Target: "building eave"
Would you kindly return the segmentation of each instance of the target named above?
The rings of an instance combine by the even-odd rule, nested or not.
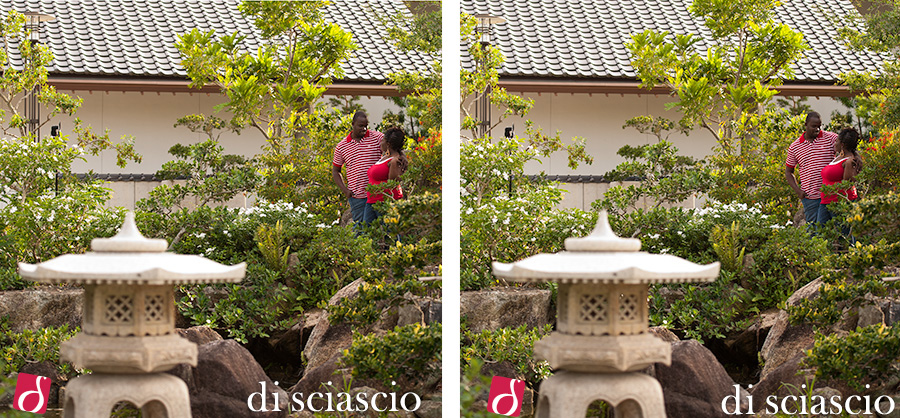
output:
[[[189,80],[179,79],[130,78],[116,77],[80,77],[58,76],[50,75],[47,82],[58,90],[115,92],[186,93],[219,93],[220,89],[214,85],[207,85],[200,88],[191,88]],[[393,85],[386,85],[378,81],[370,82],[337,82],[327,86],[326,95],[392,96],[401,96],[406,94]]]
[[[560,79],[528,79],[508,78],[500,77],[498,85],[511,92],[522,93],[541,93],[604,94],[639,95],[644,94],[667,95],[671,92],[668,88],[659,86],[651,89],[641,88],[639,81],[627,80],[582,80]],[[850,97],[855,95],[848,86],[844,86],[821,83],[787,83],[777,88],[779,96],[809,96],[832,97]]]

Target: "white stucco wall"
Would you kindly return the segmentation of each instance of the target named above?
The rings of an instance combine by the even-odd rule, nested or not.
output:
[[[124,134],[135,136],[135,148],[144,158],[140,164],[131,163],[123,168],[116,166],[115,151],[106,151],[97,157],[89,156],[85,162],[78,162],[72,167],[75,172],[86,172],[90,170],[100,174],[137,173],[153,174],[159,169],[163,163],[172,159],[167,150],[176,143],[196,143],[204,139],[203,134],[196,134],[183,127],[175,128],[174,123],[180,117],[195,113],[214,114],[213,107],[224,101],[220,94],[194,93],[162,93],[63,91],[83,98],[84,102],[76,115],[87,125],[102,133],[104,129],[109,129],[111,138],[117,143]],[[220,142],[227,153],[251,156],[258,153],[263,143],[262,135],[254,129],[246,129],[239,135],[225,132],[221,135]],[[368,112],[371,127],[381,122],[383,110],[390,109],[397,111],[396,107],[385,98],[361,96],[360,102]],[[49,133],[49,126],[61,122],[63,134],[71,134],[74,125],[72,117],[58,116],[42,129],[42,135]]]
[[[576,136],[585,137],[588,153],[594,157],[593,165],[582,165],[574,171],[568,168],[565,152],[558,152],[541,163],[533,163],[527,167],[527,173],[534,174],[542,171],[550,175],[603,175],[625,160],[615,153],[624,144],[634,145],[647,144],[656,140],[654,136],[641,134],[632,128],[622,129],[626,120],[639,115],[663,116],[676,121],[680,118],[677,111],[666,111],[664,105],[672,100],[669,96],[651,94],[631,95],[610,94],[530,93],[516,93],[534,100],[534,107],[527,117],[546,133],[551,134],[559,130],[564,141]],[[700,158],[710,154],[715,142],[711,134],[701,129],[696,129],[687,136],[674,133],[668,138],[680,149],[680,153]],[[847,111],[838,101],[827,97],[819,98],[811,97],[806,103],[823,115],[823,123],[827,123],[833,110]],[[515,134],[524,135],[524,118],[510,117],[492,132],[495,137],[502,136],[504,127],[515,125]],[[495,109],[495,117],[500,113]]]
[[[655,136],[642,134],[631,128],[623,129],[626,119],[642,115],[664,116],[676,122],[679,118],[678,111],[666,111],[664,105],[672,100],[669,96],[650,94],[632,95],[612,94],[524,93],[512,92],[534,100],[534,108],[525,118],[512,117],[507,119],[492,132],[494,137],[502,136],[505,127],[514,126],[516,135],[524,135],[526,117],[547,134],[554,134],[558,129],[565,143],[575,136],[586,138],[587,153],[595,157],[592,165],[581,164],[576,170],[569,169],[565,152],[558,152],[540,162],[529,163],[526,167],[526,174],[536,174],[543,172],[549,175],[602,175],[626,160],[615,153],[625,144],[634,145],[649,144],[656,140]],[[600,198],[611,185],[608,183],[562,183],[559,187],[566,191],[561,207],[589,210],[592,202]],[[673,132],[669,138],[679,149],[680,153],[698,158],[711,154],[715,141],[711,134],[700,128],[686,135]],[[823,116],[823,123],[828,123],[833,110],[848,111],[840,102],[828,97],[810,97],[806,103]],[[702,198],[683,202],[684,207],[702,204]],[[494,118],[500,113],[494,108]]]
[[[83,98],[83,104],[75,116],[81,119],[85,126],[92,126],[98,134],[109,128],[111,140],[118,143],[125,134],[134,136],[136,150],[144,157],[141,163],[130,163],[123,168],[117,167],[115,151],[107,150],[99,156],[87,156],[85,161],[78,161],[72,166],[75,173],[85,173],[92,170],[95,174],[152,174],[161,168],[162,164],[172,159],[167,150],[176,143],[190,144],[200,142],[206,137],[202,134],[196,134],[183,127],[175,128],[174,123],[180,117],[191,114],[215,114],[225,119],[228,115],[215,113],[214,106],[224,101],[221,94],[193,93],[151,93],[87,91],[61,91]],[[103,184],[113,192],[108,206],[120,206],[133,209],[136,201],[146,197],[161,182],[133,181],[120,181]],[[228,132],[222,133],[219,140],[226,153],[252,156],[259,153],[264,141],[262,135],[254,129],[246,129],[240,135]],[[393,103],[382,97],[361,96],[359,102],[369,114],[370,127],[381,122],[385,109],[398,110]],[[71,134],[75,117],[57,116],[41,130],[45,136],[50,132],[49,126],[61,123],[63,135]],[[238,196],[226,203],[230,206],[244,206],[255,201],[254,196]]]

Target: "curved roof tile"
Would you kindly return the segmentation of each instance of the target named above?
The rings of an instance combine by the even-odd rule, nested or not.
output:
[[[45,43],[51,48],[55,58],[49,69],[51,74],[107,74],[115,76],[186,77],[186,72],[180,64],[181,58],[173,44],[179,35],[196,28],[202,30],[215,29],[217,35],[238,32],[248,37],[245,43],[247,50],[254,51],[262,42],[250,21],[243,17],[236,8],[238,0],[193,0],[189,3],[159,3],[154,0],[98,0],[89,2],[50,0],[0,0],[0,10],[35,11],[53,15],[56,19],[43,24],[42,31]],[[336,23],[353,34],[353,39],[360,49],[351,53],[365,58],[366,65],[349,60],[341,64],[345,81],[383,81],[388,73],[399,70],[427,70],[432,58],[416,52],[406,53],[396,50],[385,38],[375,14],[410,14],[401,0],[380,0],[362,3],[352,0],[333,0],[325,11],[326,20]],[[19,61],[15,51],[10,58],[14,62]]]
[[[508,60],[499,71],[501,76],[568,78],[636,78],[636,73],[624,44],[630,40],[630,35],[647,29],[666,30],[673,34],[695,33],[702,38],[698,45],[702,51],[711,44],[711,37],[702,20],[692,17],[687,9],[692,0],[611,0],[600,3],[593,0],[547,1],[517,0],[461,0],[461,10],[466,13],[487,13],[505,18],[507,23],[494,26],[492,38]],[[796,81],[835,83],[839,73],[853,69],[868,69],[881,66],[887,56],[850,50],[837,38],[837,29],[823,16],[818,17],[819,25],[809,25],[810,13],[825,13],[832,16],[843,16],[855,8],[849,0],[822,0],[811,7],[809,0],[784,0],[775,11],[776,19],[801,32],[810,46],[805,57],[792,64]],[[473,68],[475,63],[461,44],[461,62],[464,68]],[[822,65],[810,65],[810,63],[826,63]]]

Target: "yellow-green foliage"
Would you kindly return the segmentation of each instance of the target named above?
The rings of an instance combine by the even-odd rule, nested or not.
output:
[[[734,221],[729,228],[719,225],[715,225],[712,230],[710,236],[712,247],[718,257],[723,269],[734,272],[740,271],[743,266],[745,247],[739,247],[740,235],[740,231],[738,222]]]
[[[413,390],[416,383],[420,383],[439,373],[441,365],[441,333],[442,327],[440,323],[425,325],[416,323],[396,328],[384,335],[372,334],[365,335],[355,334],[352,346],[344,351],[344,364],[353,368],[352,374],[356,378],[374,378],[389,388],[395,384],[404,390]]]
[[[257,230],[256,237],[258,247],[266,262],[270,269],[279,272],[283,272],[286,270],[290,247],[284,244],[285,238],[281,221],[279,219],[273,227],[266,224],[260,224]]]

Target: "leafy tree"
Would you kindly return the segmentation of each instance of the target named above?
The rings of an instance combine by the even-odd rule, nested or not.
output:
[[[109,191],[90,179],[78,179],[70,169],[74,160],[83,160],[86,153],[95,155],[106,149],[115,148],[118,166],[125,166],[128,161],[141,161],[141,156],[133,149],[133,138],[127,136],[121,143],[112,143],[107,132],[99,134],[76,118],[72,135],[38,137],[29,127],[21,105],[35,97],[38,103],[48,110],[37,123],[38,129],[60,115],[74,115],[82,103],[82,99],[61,93],[47,83],[47,66],[53,61],[53,55],[46,46],[29,41],[24,15],[11,10],[0,22],[0,35],[5,47],[0,50],[0,128],[4,136],[0,140],[0,263],[0,288],[24,286],[15,274],[16,262],[38,262],[66,253],[85,251],[92,237],[97,235],[97,226],[110,212],[102,206],[109,199]],[[15,48],[26,66],[18,68],[11,63],[10,54]]]
[[[613,186],[605,193],[603,199],[595,201],[592,205],[593,210],[605,209],[616,215],[621,215],[630,209],[634,210],[640,198],[645,197],[652,199],[654,207],[659,207],[664,204],[678,203],[708,188],[710,181],[710,173],[702,166],[703,162],[687,156],[677,155],[678,149],[669,141],[667,132],[675,128],[675,123],[668,119],[649,116],[640,116],[628,120],[623,128],[632,127],[644,134],[652,134],[658,138],[658,143],[635,146],[625,145],[616,152],[627,160],[603,176],[608,180],[614,182],[622,182],[628,180],[640,180],[640,184],[625,185],[621,184]]]
[[[715,137],[723,154],[730,155],[742,152],[742,139],[752,135],[759,119],[751,117],[766,107],[784,78],[792,77],[790,63],[800,58],[803,50],[807,48],[802,35],[773,20],[774,0],[754,0],[743,2],[723,0],[695,0],[689,9],[692,16],[703,19],[712,36],[712,43],[705,53],[701,53],[697,43],[701,40],[692,34],[670,36],[669,32],[648,30],[632,35],[632,41],[625,45],[633,56],[632,65],[636,70],[642,86],[648,88],[663,85],[671,89],[676,100],[667,106],[682,111],[679,127],[686,129],[703,128]]]
[[[767,112],[782,80],[793,76],[790,64],[800,58],[807,47],[802,35],[773,19],[774,0],[754,0],[743,2],[720,0],[695,0],[688,10],[694,17],[702,18],[711,35],[711,43],[704,53],[697,44],[701,40],[692,34],[670,36],[669,32],[648,30],[632,35],[632,40],[626,46],[632,55],[632,63],[644,88],[665,85],[671,90],[675,100],[666,106],[682,112],[677,129],[688,131],[700,128],[710,133],[717,141],[715,153],[707,158],[716,187],[710,190],[713,198],[726,202],[735,200],[752,205],[773,186],[783,185],[783,174],[771,172],[782,144],[792,133],[773,129],[772,124],[786,119],[776,113]],[[788,201],[788,208],[779,201],[771,210],[781,212],[794,209]]]
[[[504,58],[499,49],[487,47],[478,41],[475,31],[477,20],[472,15],[462,14],[460,22],[462,43],[466,46],[468,53],[478,65],[472,69],[461,68],[460,93],[460,107],[462,115],[461,131],[468,131],[469,135],[463,134],[463,138],[472,139],[479,137],[477,130],[481,122],[473,114],[475,104],[487,95],[491,105],[504,110],[495,122],[490,120],[489,131],[501,123],[503,119],[512,116],[524,117],[531,109],[534,103],[533,99],[527,99],[508,93],[506,89],[498,86],[499,77],[497,69],[502,65]]]
[[[232,113],[229,125],[238,131],[251,127],[262,134],[267,142],[258,158],[264,182],[258,193],[268,200],[312,201],[326,206],[338,204],[340,194],[333,185],[328,169],[334,140],[349,122],[315,104],[332,79],[343,75],[339,65],[355,47],[351,34],[324,20],[322,1],[286,2],[259,2],[247,1],[237,6],[241,13],[252,21],[260,33],[262,44],[254,55],[243,48],[244,37],[236,33],[216,37],[215,30],[203,31],[195,29],[180,37],[176,45],[183,58],[182,63],[192,81],[191,85],[198,88],[210,83],[217,85],[228,100],[215,108]]]
[[[394,103],[409,110],[395,114],[386,112],[386,119],[394,119],[396,125],[405,126],[407,115],[412,126],[407,128],[406,133],[412,137],[423,136],[441,129],[442,88],[441,44],[442,46],[441,1],[428,1],[426,2],[410,2],[411,16],[400,14],[389,16],[379,16],[380,21],[386,32],[387,37],[398,50],[406,52],[416,51],[431,58],[430,67],[427,71],[415,71],[401,70],[388,74],[388,82],[397,86],[403,91],[410,92],[405,97],[393,99]]]
[[[869,2],[869,6],[862,14],[854,8],[848,15],[835,18],[838,33],[848,46],[857,51],[866,51],[878,53],[887,58],[881,67],[862,70],[853,70],[840,75],[841,81],[855,91],[862,93],[856,96],[862,114],[869,117],[874,128],[878,130],[890,130],[900,128],[900,63],[898,63],[900,40],[900,4],[897,0],[877,0]]]
[[[170,213],[174,210],[184,209],[187,198],[192,197],[196,200],[191,202],[197,206],[225,202],[240,193],[251,191],[258,181],[255,169],[250,161],[242,156],[223,153],[224,148],[217,142],[222,129],[226,127],[225,121],[215,116],[190,115],[179,119],[175,126],[185,126],[193,132],[207,134],[207,139],[200,143],[189,145],[176,144],[169,149],[169,153],[177,159],[165,163],[155,176],[163,180],[184,180],[184,184],[164,184],[151,191],[149,197],[138,202],[138,207],[145,210],[163,213]]]
[[[36,98],[39,104],[48,110],[37,123],[38,130],[59,115],[73,116],[84,101],[80,98],[57,92],[55,88],[47,83],[48,73],[47,67],[54,58],[48,47],[39,43],[34,43],[28,39],[30,30],[25,28],[25,16],[11,9],[0,23],[0,36],[4,45],[0,52],[0,129],[5,137],[30,138],[33,142],[42,140],[28,130],[29,123],[23,110],[27,100]],[[106,149],[115,149],[117,153],[117,164],[122,168],[130,161],[141,162],[141,156],[133,149],[133,137],[123,135],[123,141],[115,144],[109,139],[108,131],[102,134],[96,134],[90,126],[85,127],[80,119],[76,117],[73,129],[74,138],[80,147],[95,155]],[[24,63],[23,68],[17,68],[10,62],[10,50],[17,48],[19,56]]]

